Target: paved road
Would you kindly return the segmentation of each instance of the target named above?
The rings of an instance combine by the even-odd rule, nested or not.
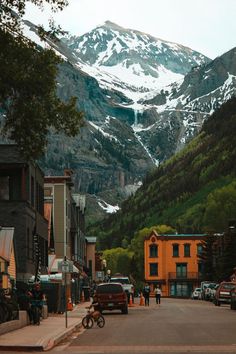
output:
[[[90,330],[82,330],[78,333],[74,333],[71,338],[58,346],[52,352],[62,352],[70,354],[103,353],[185,353],[193,352],[198,353],[236,353],[236,311],[232,311],[227,305],[216,307],[212,303],[195,300],[167,299],[163,299],[160,308],[151,298],[151,303],[149,307],[142,307],[138,306],[131,308],[128,315],[112,312],[105,315],[106,323],[105,327],[102,329],[95,327]]]

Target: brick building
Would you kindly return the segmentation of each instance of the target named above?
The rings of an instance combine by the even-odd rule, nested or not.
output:
[[[202,249],[202,241],[206,235],[200,234],[183,234],[161,235],[158,234],[153,230],[151,234],[144,240],[144,255],[145,281],[149,283],[153,292],[155,286],[159,285],[162,290],[163,296],[189,297],[193,289],[199,285],[201,274],[201,263],[199,259]]]

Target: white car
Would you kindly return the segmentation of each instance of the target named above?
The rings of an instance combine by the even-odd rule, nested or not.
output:
[[[201,288],[195,288],[191,295],[191,299],[200,299],[201,297]]]

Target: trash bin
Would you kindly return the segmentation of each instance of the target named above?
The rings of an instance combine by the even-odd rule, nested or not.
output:
[[[236,288],[235,288],[231,290],[231,308],[232,310],[236,310]]]

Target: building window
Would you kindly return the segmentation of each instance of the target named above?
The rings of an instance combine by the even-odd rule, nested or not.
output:
[[[203,274],[204,268],[204,264],[201,262],[199,262],[198,265],[198,272],[200,276]]]
[[[190,257],[190,244],[184,244],[184,257]]]
[[[34,207],[35,205],[35,183],[34,178],[35,177],[31,176],[31,206]]]
[[[179,245],[177,244],[173,244],[173,257],[179,257]]]
[[[9,195],[9,176],[4,176],[6,177],[0,177],[0,200],[9,200],[10,196]]]
[[[149,246],[149,257],[152,258],[158,257],[158,246],[154,244],[153,244]]]
[[[19,170],[13,170],[1,171],[0,182],[0,200],[20,200],[21,198],[21,175]]]
[[[176,264],[176,274],[177,278],[186,278],[187,276],[187,264],[185,263],[180,263]]]
[[[149,271],[150,275],[151,276],[158,276],[158,263],[150,263],[150,273]]]
[[[203,252],[203,248],[202,244],[198,244],[197,247],[197,255],[200,256],[201,256]]]
[[[89,260],[88,264],[89,268],[88,266],[89,270],[89,276],[92,277],[92,260]]]

